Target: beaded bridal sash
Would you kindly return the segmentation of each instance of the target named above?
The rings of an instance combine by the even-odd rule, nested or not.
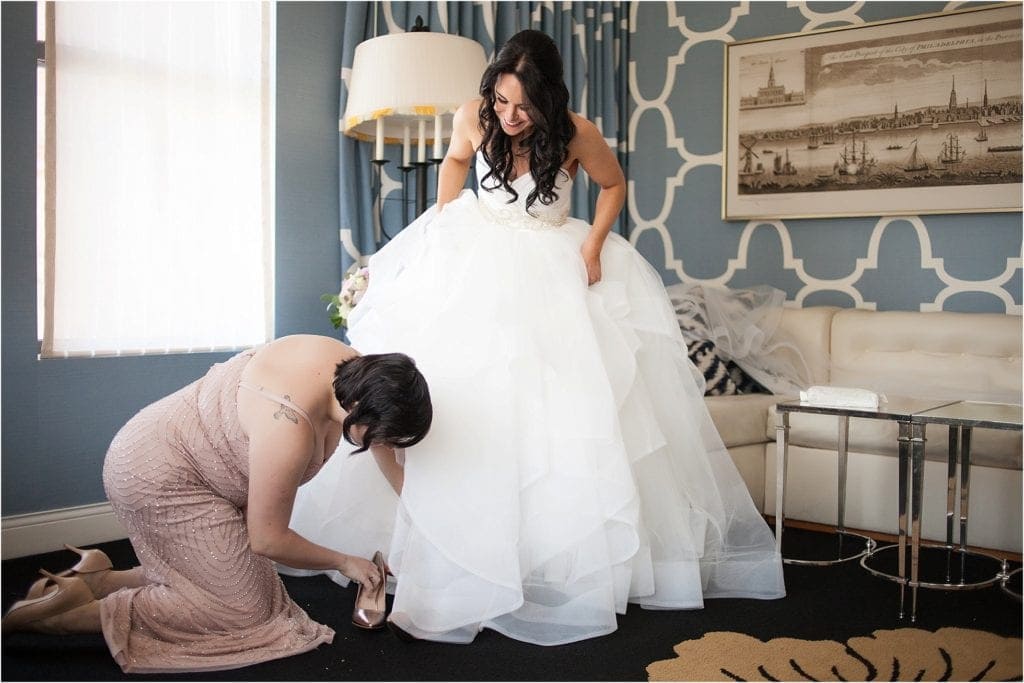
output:
[[[485,217],[504,227],[515,229],[544,230],[558,228],[565,224],[568,217],[568,210],[559,213],[546,216],[534,216],[527,213],[520,203],[495,206],[494,200],[480,196],[478,200],[478,205]]]

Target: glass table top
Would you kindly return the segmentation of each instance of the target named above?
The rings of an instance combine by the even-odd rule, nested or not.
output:
[[[914,415],[915,421],[920,421],[953,425],[1002,429],[1022,429],[1022,406],[1018,405],[972,401],[960,401],[948,405],[936,407],[919,412]]]
[[[783,412],[809,413],[853,417],[864,417],[878,419],[905,420],[918,413],[955,403],[951,400],[925,399],[900,396],[890,396],[876,408],[835,405],[818,404],[796,400],[784,401],[776,405],[776,411]]]

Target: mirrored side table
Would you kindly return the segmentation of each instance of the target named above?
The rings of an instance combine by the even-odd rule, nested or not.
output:
[[[952,590],[978,589],[998,584],[1011,595],[1016,595],[1006,587],[1011,578],[1006,561],[985,553],[969,550],[967,546],[972,430],[976,428],[1022,430],[1022,408],[1018,405],[969,401],[957,401],[948,404],[915,411],[909,418],[909,463],[906,458],[901,425],[900,468],[899,476],[900,516],[899,544],[873,550],[861,559],[861,564],[874,575],[896,581],[900,584],[900,618],[904,617],[905,587],[911,587],[910,621],[916,621],[917,591],[919,587]],[[926,433],[927,424],[943,424],[949,427],[949,444],[947,466],[946,544],[922,544],[920,537]],[[945,566],[944,579],[923,581],[920,574],[922,548],[937,549],[944,554]],[[880,568],[877,561],[894,550],[898,553],[896,575]],[[909,536],[909,577],[907,573],[907,528],[905,512],[909,498],[911,513]],[[959,525],[959,544],[954,544],[954,528]],[[956,510],[956,491],[959,486],[959,515]],[[981,566],[968,571],[969,560]]]
[[[845,511],[849,430],[849,418],[859,418],[894,421],[899,424],[899,446],[902,462],[910,460],[910,447],[913,439],[911,418],[914,414],[951,403],[947,401],[902,397],[890,397],[877,408],[870,408],[816,404],[794,400],[778,403],[775,408],[780,418],[776,431],[777,462],[776,467],[776,532],[777,546],[781,555],[785,512],[785,491],[788,462],[790,415],[796,413],[829,415],[837,418],[838,497],[837,502],[837,544],[835,553],[823,558],[782,558],[786,564],[829,565],[861,558],[876,550],[876,542],[865,536],[845,530]],[[906,528],[906,508],[904,500],[900,508],[901,529]],[[905,487],[901,474],[901,486]],[[901,466],[901,473],[907,469]],[[847,542],[851,537],[855,542]]]

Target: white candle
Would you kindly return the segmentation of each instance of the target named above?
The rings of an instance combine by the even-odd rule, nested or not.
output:
[[[418,122],[417,155],[417,161],[421,163],[426,162],[426,120],[421,118]]]
[[[375,146],[375,151],[374,160],[384,160],[384,131],[383,124],[384,120],[382,116],[376,119]]]
[[[408,124],[405,124],[403,131],[403,143],[402,166],[407,168],[410,164],[410,128]]]
[[[434,117],[433,159],[438,159],[442,158],[442,118],[439,114]]]

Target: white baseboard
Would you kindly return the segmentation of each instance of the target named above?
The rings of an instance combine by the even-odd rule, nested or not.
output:
[[[62,549],[65,543],[80,546],[126,538],[126,533],[114,515],[109,503],[95,504],[6,517],[2,517],[2,538],[0,542],[0,554],[3,560]]]

